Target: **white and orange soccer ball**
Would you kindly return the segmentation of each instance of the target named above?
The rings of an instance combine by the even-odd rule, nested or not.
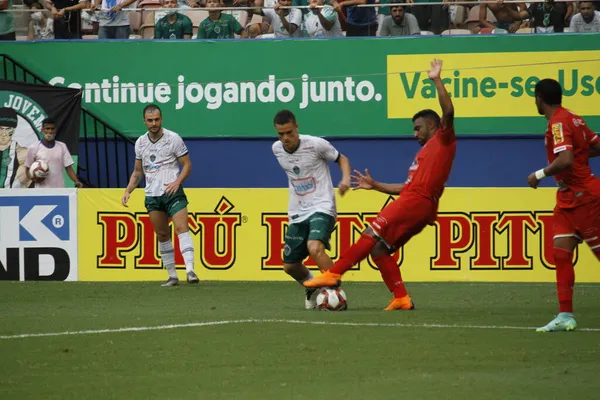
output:
[[[33,162],[30,168],[30,175],[39,178],[44,178],[48,175],[49,171],[49,166],[47,161],[43,160],[38,160]]]
[[[316,301],[318,310],[327,311],[342,311],[347,309],[347,297],[344,291],[340,288],[335,288],[327,287],[321,289],[317,296]]]

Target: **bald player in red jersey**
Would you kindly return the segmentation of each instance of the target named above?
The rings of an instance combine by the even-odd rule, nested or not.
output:
[[[600,144],[599,137],[588,127],[583,119],[561,106],[562,98],[562,89],[559,83],[552,79],[544,79],[537,84],[535,90],[536,105],[540,115],[544,115],[548,121],[545,143],[549,165],[529,175],[528,184],[535,189],[541,180],[548,176],[553,176],[557,183],[558,188],[553,216],[554,262],[556,269],[557,295],[559,302],[559,314],[548,324],[537,329],[538,332],[571,331],[576,328],[576,322],[573,316],[573,289],[575,278],[572,259],[574,250],[583,240],[600,260],[600,179],[593,176],[588,161],[589,157],[597,155]]]
[[[422,110],[413,117],[415,137],[422,146],[409,169],[408,176],[404,184],[387,184],[374,181],[366,170],[364,175],[357,172],[354,177],[354,188],[372,189],[388,194],[401,195],[381,211],[371,225],[362,234],[359,240],[347,250],[329,271],[303,283],[307,288],[338,286],[343,274],[370,254],[377,266],[387,287],[394,296],[386,310],[409,310],[414,308],[414,303],[408,294],[402,279],[399,267],[391,255],[421,231],[428,225],[433,225],[437,215],[438,203],[451,170],[456,151],[456,143],[453,123],[454,111],[452,102],[440,77],[443,61],[435,59],[427,76],[435,82],[442,111],[441,119],[434,110]]]

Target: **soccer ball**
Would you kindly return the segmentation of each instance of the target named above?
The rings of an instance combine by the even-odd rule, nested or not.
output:
[[[39,178],[44,178],[48,175],[49,171],[49,166],[47,161],[43,160],[38,160],[33,162],[30,168],[30,175]]]
[[[318,294],[316,300],[318,310],[327,311],[342,311],[347,309],[347,297],[343,289],[339,288],[322,288]]]

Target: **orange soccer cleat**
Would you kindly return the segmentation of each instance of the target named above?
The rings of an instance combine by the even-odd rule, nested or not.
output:
[[[339,286],[341,282],[341,274],[337,274],[333,273],[327,271],[321,275],[307,281],[303,282],[303,285],[308,288],[328,287],[332,287]]]
[[[414,304],[410,296],[407,295],[401,298],[395,298],[391,300],[389,306],[384,309],[385,311],[400,310],[413,310],[414,308]]]

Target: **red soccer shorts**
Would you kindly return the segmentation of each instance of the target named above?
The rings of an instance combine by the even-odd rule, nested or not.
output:
[[[596,252],[600,250],[600,200],[590,202],[577,207],[568,209],[555,207],[553,214],[553,230],[554,238],[567,237],[575,237],[581,241],[585,241],[592,251]]]
[[[431,225],[435,221],[436,213],[436,207],[435,203],[428,199],[418,196],[406,196],[402,195],[386,207],[380,212],[375,220],[371,223],[371,227],[379,238],[380,237],[391,250],[396,250],[404,245],[414,236],[421,232],[427,225]]]

